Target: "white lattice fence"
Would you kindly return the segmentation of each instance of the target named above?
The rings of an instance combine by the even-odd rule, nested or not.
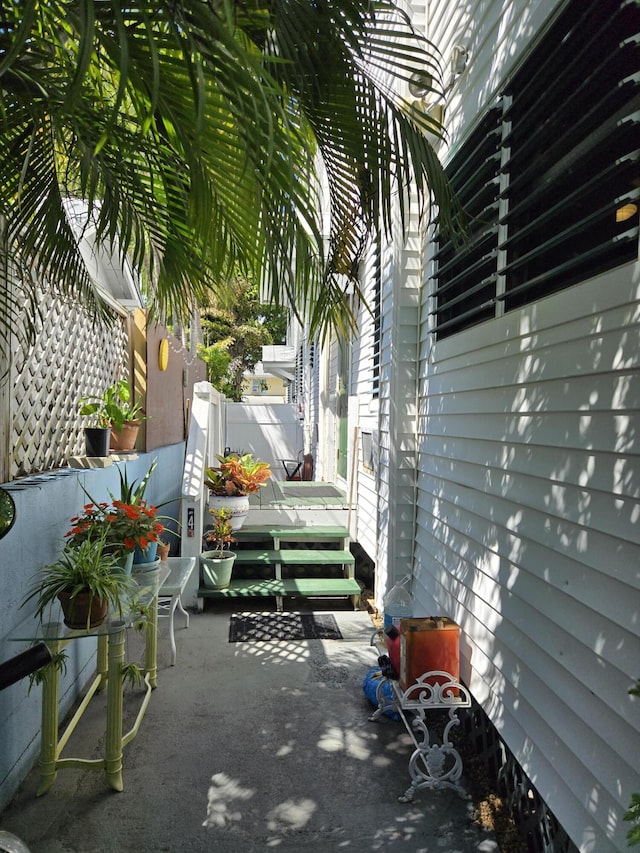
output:
[[[90,394],[100,394],[114,379],[128,377],[128,346],[126,320],[117,316],[113,327],[108,329],[95,324],[80,307],[64,304],[50,293],[42,293],[39,302],[41,315],[38,321],[35,345],[28,351],[14,352],[12,378],[13,392],[10,407],[11,426],[9,470],[11,479],[66,466],[68,456],[84,454],[83,420],[79,415],[78,398]]]

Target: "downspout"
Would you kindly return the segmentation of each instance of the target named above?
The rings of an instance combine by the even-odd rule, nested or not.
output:
[[[420,393],[420,385],[421,381],[420,372],[421,332],[423,325],[424,300],[423,295],[426,284],[425,275],[426,231],[423,220],[420,224],[420,247],[418,268],[419,284],[419,297],[417,315],[417,329],[415,358],[416,364],[415,398],[414,449],[414,466],[413,499],[411,577],[410,591],[412,596],[414,592],[414,581],[416,573],[416,566],[415,547],[418,531],[417,519],[418,511],[418,467],[419,453]],[[430,39],[431,21],[431,0],[425,0],[425,38]],[[430,217],[426,221],[430,221]]]

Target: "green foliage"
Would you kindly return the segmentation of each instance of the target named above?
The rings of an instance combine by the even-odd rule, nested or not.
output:
[[[634,826],[627,832],[627,840],[628,846],[632,846],[640,844],[640,793],[634,793],[628,810],[624,816],[624,820],[633,822]],[[640,697],[640,677],[633,686],[627,692],[633,696]]]
[[[73,547],[67,546],[57,562],[44,568],[44,572],[35,579],[22,606],[31,600],[36,599],[36,616],[42,619],[46,610],[58,597],[61,592],[68,592],[73,601],[80,592],[88,592],[91,599],[105,599],[111,607],[121,613],[125,594],[135,587],[135,581],[120,570],[118,557],[105,551],[106,540],[104,531],[101,535],[86,540]]]
[[[121,430],[125,422],[144,420],[141,406],[133,402],[131,389],[129,383],[124,380],[117,380],[114,384],[107,387],[101,396],[88,396],[80,399],[81,408],[79,413],[83,416],[95,416],[98,427],[104,428],[113,426],[117,430]]]
[[[205,345],[198,347],[198,354],[208,364],[208,378],[214,387],[230,399],[238,402],[242,400],[245,375],[253,373],[257,362],[262,359],[262,346],[285,341],[288,321],[288,311],[282,308],[261,303],[259,288],[244,277],[236,276],[227,283],[226,291],[216,300],[215,304],[201,310],[201,324]]]
[[[91,214],[78,225],[94,227],[97,242],[115,250],[115,239],[144,279],[157,311],[187,321],[194,303],[203,304],[238,267],[253,274],[278,305],[289,304],[310,318],[311,332],[349,329],[354,323],[343,277],[354,280],[370,233],[380,225],[390,234],[394,220],[403,223],[410,207],[406,187],[414,187],[421,211],[433,200],[440,213],[441,229],[456,228],[458,212],[447,178],[424,131],[442,135],[442,127],[397,95],[414,72],[427,70],[440,79],[437,51],[413,28],[407,15],[390,0],[337,0],[331,3],[285,0],[252,3],[157,0],[128,4],[106,0],[63,0],[53,3],[2,0],[0,123],[0,214],[5,224],[3,252],[23,279],[15,289],[0,291],[0,347],[7,347],[6,330],[14,326],[35,336],[38,284],[44,280],[65,299],[83,303],[98,317],[107,313],[99,304],[65,208],[66,198],[82,198]],[[330,234],[324,235],[317,162],[321,161],[328,185]]]
[[[129,611],[132,617],[132,626],[136,632],[140,632],[144,630],[149,622],[152,611],[152,604],[144,604],[135,597],[130,601]]]
[[[66,673],[67,667],[67,654],[63,649],[51,655],[51,661],[47,665],[36,670],[29,675],[29,684],[27,694],[29,695],[33,687],[42,684],[44,681],[47,667],[51,666],[56,668],[60,674]]]
[[[120,495],[117,497],[109,492],[112,501],[117,500],[125,504],[136,506],[143,502],[148,482],[158,463],[156,458],[152,462],[148,470],[140,481],[135,480],[129,483],[126,469],[126,465],[118,467],[118,471],[120,483]],[[88,493],[83,489],[89,498]]]
[[[144,682],[145,678],[144,670],[136,662],[129,662],[122,665],[121,674],[123,685],[128,681],[131,687],[141,686]]]
[[[211,530],[206,532],[205,537],[207,543],[216,546],[210,550],[222,553],[226,546],[230,546],[230,543],[236,541],[232,534],[233,530],[230,520],[232,516],[231,510],[223,508],[217,509],[209,509],[213,522]]]
[[[12,526],[15,516],[15,508],[13,500],[11,496],[7,491],[0,489],[0,538]]]
[[[627,832],[627,840],[628,846],[632,846],[640,844],[640,794],[634,793],[628,810],[624,815],[624,820],[633,822],[635,825]]]
[[[226,375],[232,360],[231,356],[227,351],[233,342],[233,338],[226,338],[226,339],[215,342],[209,346],[205,346],[200,344],[197,347],[197,355],[204,361],[207,366],[207,377],[209,382],[218,390],[226,394]]]

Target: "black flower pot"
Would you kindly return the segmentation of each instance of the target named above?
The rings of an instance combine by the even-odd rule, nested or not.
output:
[[[91,428],[87,427],[84,429],[85,437],[85,455],[88,457],[105,457],[109,456],[109,445],[111,432],[109,428]]]

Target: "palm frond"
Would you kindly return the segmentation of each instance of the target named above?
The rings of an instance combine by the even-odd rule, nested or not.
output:
[[[244,6],[228,0],[162,0],[125,6],[112,0],[56,0],[38,5],[25,0],[1,0],[4,26],[0,33],[0,199],[6,261],[47,281],[65,297],[100,309],[64,210],[66,198],[80,196],[95,213],[96,240],[121,247],[143,274],[157,311],[184,318],[237,268],[262,278],[278,303],[287,302],[310,319],[313,332],[350,325],[343,277],[354,278],[370,232],[380,223],[390,233],[397,209],[401,221],[406,217],[410,189],[415,189],[421,206],[438,205],[441,227],[460,232],[460,217],[443,170],[424,132],[442,129],[411,111],[398,93],[414,71],[426,69],[438,79],[438,52],[414,31],[408,18],[389,0],[372,3],[361,0],[273,0]],[[13,328],[19,316],[12,287],[3,286],[3,329]],[[329,203],[328,236],[324,228],[321,200],[324,181]]]

